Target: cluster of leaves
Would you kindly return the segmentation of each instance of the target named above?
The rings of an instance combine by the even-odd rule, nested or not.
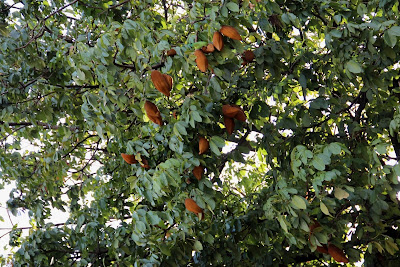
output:
[[[51,264],[104,265],[235,265],[245,266],[302,264],[311,266],[323,262],[334,262],[329,256],[315,251],[318,246],[332,244],[344,251],[351,263],[364,260],[366,266],[398,266],[400,238],[398,231],[400,214],[398,197],[400,169],[399,63],[400,47],[399,2],[386,0],[352,1],[307,0],[220,1],[150,0],[91,1],[87,0],[59,1],[23,1],[13,4],[0,3],[0,119],[1,135],[0,163],[2,184],[14,181],[16,185],[7,204],[10,211],[28,210],[33,224],[28,236],[21,235],[21,229],[12,229],[10,243],[16,250],[12,259],[14,265],[47,266]],[[244,40],[238,41],[224,37],[224,48],[206,56],[213,71],[201,72],[196,67],[194,51],[197,43],[209,43],[223,24],[235,27]],[[223,126],[222,108],[223,104],[235,104],[244,108],[248,121],[236,123],[234,134],[228,136]],[[169,99],[154,88],[149,74],[156,69],[173,77],[174,85]],[[143,109],[146,99],[157,105],[164,123],[162,127],[148,121]],[[120,153],[139,155],[148,159],[149,169],[124,163]],[[185,209],[184,200],[192,197],[205,212],[205,218],[201,221]],[[69,212],[66,223],[54,225],[48,221],[54,209]],[[198,135],[208,136],[211,151],[198,156]],[[241,54],[249,49],[255,52],[254,62],[242,66]],[[200,165],[206,168],[206,178],[195,180],[191,169]],[[229,140],[233,150],[225,154],[220,151]],[[320,225],[310,237],[310,226],[315,219]],[[177,54],[169,58],[165,52],[173,47]]]

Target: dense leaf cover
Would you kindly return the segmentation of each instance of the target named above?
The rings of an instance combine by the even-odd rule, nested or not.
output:
[[[23,0],[0,2],[0,153],[1,183],[17,183],[6,206],[14,213],[23,210],[29,211],[32,227],[27,236],[21,235],[21,228],[11,231],[10,245],[14,247],[13,266],[66,266],[143,266],[181,266],[192,265],[257,266],[302,264],[308,266],[349,261],[349,266],[363,259],[366,266],[399,266],[400,224],[399,200],[400,150],[399,68],[400,50],[399,2],[387,0],[360,1],[313,0],[211,1],[146,0],[94,1]],[[48,219],[54,209],[69,212],[66,223],[54,225]],[[229,105],[234,114],[223,114],[222,105]]]

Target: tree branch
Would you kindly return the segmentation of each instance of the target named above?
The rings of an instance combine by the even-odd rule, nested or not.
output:
[[[70,151],[63,156],[62,155],[62,159],[66,158],[69,154],[73,152],[76,148],[88,139],[94,137],[98,136],[96,135],[89,135],[83,139],[76,144]]]
[[[219,172],[222,172],[223,168],[224,168],[225,164],[228,160],[229,156],[235,152],[246,140],[250,132],[249,128],[247,127],[246,126],[247,131],[240,139],[237,144],[237,146],[233,150],[228,153],[227,153],[222,156],[222,160],[218,168]],[[214,177],[211,182],[215,182],[216,177]]]
[[[397,132],[393,135],[395,136],[390,135],[390,138],[395,152],[397,161],[400,161],[400,149],[399,136]]]
[[[67,4],[53,12],[44,18],[44,22],[45,21],[57,13],[61,11],[69,6],[70,6],[79,1],[80,0],[75,0],[71,2],[72,3]]]

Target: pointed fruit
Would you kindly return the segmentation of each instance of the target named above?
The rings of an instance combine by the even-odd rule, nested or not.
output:
[[[196,57],[196,63],[201,72],[206,72],[208,67],[208,62],[207,58],[202,51],[203,50],[197,49],[194,53]]]
[[[346,256],[343,251],[334,245],[333,244],[329,244],[328,249],[328,253],[338,262],[348,263],[349,261],[347,257]]]
[[[157,70],[153,70],[151,73],[151,79],[156,89],[168,97],[170,96],[170,91],[172,88],[172,78],[165,74],[163,74],[159,71]],[[168,76],[170,78],[165,78]]]
[[[190,198],[186,198],[185,201],[185,206],[187,210],[192,212],[196,214],[203,213],[203,209],[198,206],[196,202],[192,199]]]
[[[235,105],[230,105],[226,104],[228,105],[223,105],[222,110],[224,116],[230,118],[234,118],[241,121],[246,121],[246,116],[243,110],[239,107]]]
[[[203,137],[199,137],[199,155],[204,154],[209,148],[209,144],[208,140]]]
[[[214,52],[215,48],[213,44],[211,43],[206,46],[203,46],[201,50],[205,53],[210,53]]]
[[[144,169],[149,169],[150,167],[147,159],[143,158],[142,157],[142,162],[140,163],[141,167],[146,168]]]
[[[221,51],[222,50],[224,45],[223,38],[220,32],[218,31],[216,31],[213,36],[213,44],[215,48],[219,51]]]
[[[233,133],[235,126],[234,120],[232,118],[226,117],[224,115],[224,123],[227,131],[230,136]]]
[[[250,63],[254,60],[255,56],[254,52],[250,50],[248,50],[244,52],[242,56],[242,59],[245,61],[243,62]]]
[[[328,254],[329,254],[328,249],[326,245],[322,245],[324,246],[317,246],[316,250],[321,253]]]
[[[200,181],[202,178],[203,173],[204,175],[204,167],[200,166],[196,166],[196,168],[195,166],[192,172],[193,174],[196,178],[196,179]]]
[[[173,56],[177,54],[176,50],[172,48],[173,49],[168,50],[167,52],[167,56]]]
[[[225,25],[223,26],[222,26],[220,30],[221,34],[235,40],[239,40],[241,41],[242,39],[240,35],[236,29],[234,27]]]
[[[161,115],[156,105],[149,101],[146,101],[144,107],[146,114],[150,120],[157,124],[161,126],[163,125],[163,121],[162,120]]]
[[[126,153],[121,153],[122,158],[129,164],[133,164],[137,163],[137,160],[136,160],[134,155],[124,154]]]
[[[167,96],[169,96],[169,93],[172,89],[173,84],[173,80],[172,77],[166,74],[163,74],[164,77],[168,84],[169,88],[168,87],[169,91]]]

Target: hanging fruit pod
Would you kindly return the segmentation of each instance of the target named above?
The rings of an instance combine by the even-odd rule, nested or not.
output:
[[[203,50],[197,49],[194,53],[196,57],[196,63],[201,72],[206,72],[208,67],[208,62],[207,58],[202,51]]]
[[[236,29],[234,27],[225,25],[221,27],[220,32],[223,35],[232,39],[241,41],[242,39],[240,35]]]

